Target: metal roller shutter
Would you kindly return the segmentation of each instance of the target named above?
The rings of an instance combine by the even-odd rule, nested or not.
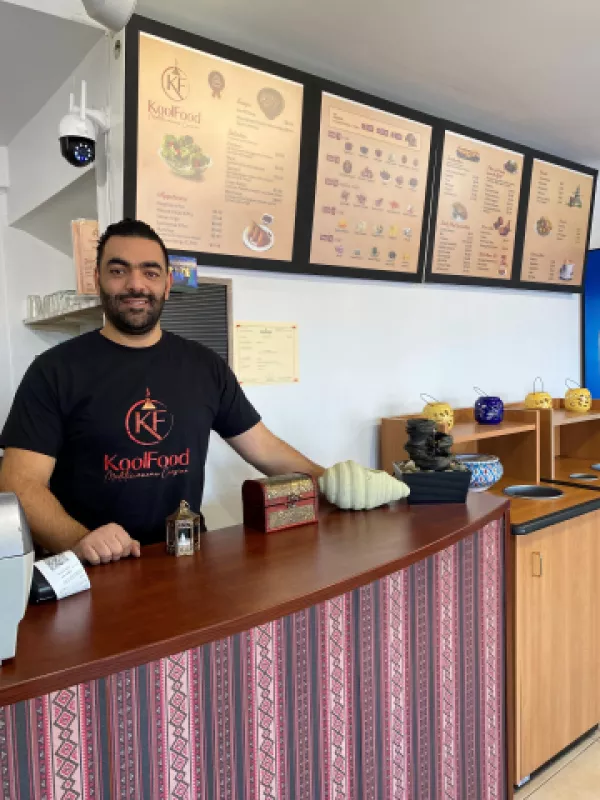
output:
[[[231,348],[230,335],[230,296],[228,283],[212,283],[199,283],[198,288],[173,291],[165,305],[161,320],[161,324],[164,329],[209,347],[222,357],[226,362],[230,363]]]

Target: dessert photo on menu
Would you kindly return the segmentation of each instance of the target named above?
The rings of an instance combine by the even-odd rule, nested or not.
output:
[[[521,277],[522,282],[559,285],[565,288],[580,288],[582,284],[594,181],[593,176],[536,159],[533,164]]]
[[[419,270],[425,199],[427,194],[432,130],[429,126],[333,95],[323,93],[322,104],[316,193],[311,252],[311,264],[380,270],[417,275]]]
[[[522,154],[475,139],[446,131],[442,158],[433,254],[430,271],[432,276],[453,276],[466,280],[470,279],[508,281],[512,279],[516,224],[518,214],[524,159]]]
[[[136,214],[158,230],[169,248],[192,252],[291,261],[293,252],[303,103],[303,85],[147,34],[139,35],[139,81],[137,195]]]

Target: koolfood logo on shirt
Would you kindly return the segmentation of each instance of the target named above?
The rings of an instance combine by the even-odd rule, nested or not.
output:
[[[104,471],[106,480],[125,480],[148,477],[168,477],[188,472],[191,451],[188,447],[183,453],[168,455],[149,448],[158,446],[167,439],[174,426],[174,418],[164,403],[151,397],[150,389],[147,389],[145,398],[134,403],[128,411],[125,418],[125,428],[128,438],[137,445],[146,448],[138,457],[122,457],[117,454],[110,455],[106,454],[104,458]]]
[[[143,446],[155,445],[167,438],[173,427],[173,415],[169,413],[165,404],[159,401],[151,399],[150,390],[147,389],[145,399],[139,401],[132,406],[127,414],[125,425],[128,435],[132,441]]]

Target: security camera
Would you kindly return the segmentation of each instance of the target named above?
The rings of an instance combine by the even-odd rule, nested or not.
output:
[[[75,104],[74,94],[70,94],[70,109],[68,114],[61,120],[59,130],[61,154],[72,166],[80,168],[86,167],[95,161],[96,151],[96,143],[98,136],[107,133],[109,129],[108,116],[105,112],[87,108],[86,102],[87,96],[87,87],[86,82],[82,80],[81,101],[79,108]]]
[[[89,17],[115,33],[119,32],[127,25],[134,13],[137,2],[137,0],[82,0],[83,5]]]

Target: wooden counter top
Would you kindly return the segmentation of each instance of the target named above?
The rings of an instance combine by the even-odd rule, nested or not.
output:
[[[555,486],[564,492],[562,497],[555,499],[534,499],[510,498],[510,515],[512,530],[515,535],[525,535],[535,531],[596,510],[600,509],[600,493],[593,493],[583,486],[569,485]],[[488,492],[493,495],[499,497],[506,497],[503,492],[508,485],[515,485],[527,482],[504,478]],[[554,486],[554,484],[542,481],[541,485]]]
[[[141,558],[89,569],[92,590],[45,606],[30,606],[20,626],[16,658],[0,666],[0,707],[139,665],[213,641],[281,617],[352,590],[404,568],[452,545],[508,511],[506,499],[489,495],[472,495],[466,505],[382,508],[371,512],[351,513],[328,508],[321,512],[319,523],[268,536],[247,531],[241,525],[205,534],[201,552],[192,557],[175,558],[165,554],[163,544],[144,548]]]
[[[589,458],[585,459],[577,458],[559,457],[555,459],[555,475],[553,483],[565,483],[569,485],[576,485],[600,491],[600,471],[592,470],[591,465],[599,463],[600,459],[596,460]],[[583,473],[596,476],[596,480],[591,482],[587,481],[582,481],[569,477],[574,473]]]

